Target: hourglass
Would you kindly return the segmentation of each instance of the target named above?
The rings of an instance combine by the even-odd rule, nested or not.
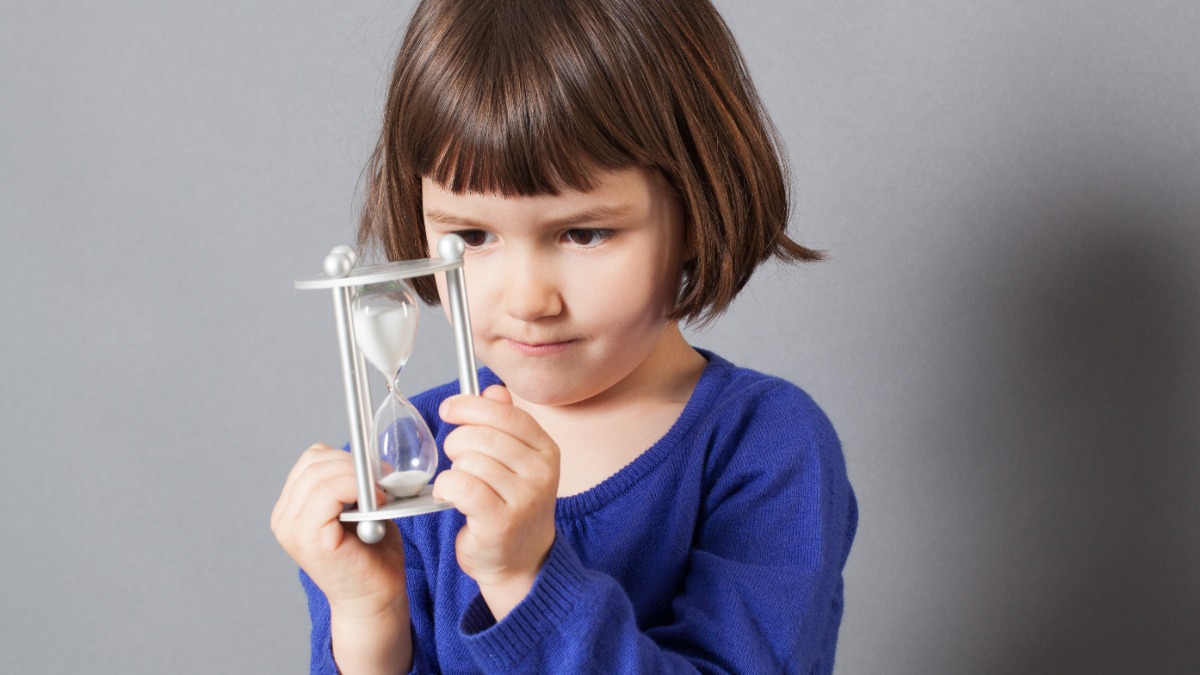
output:
[[[402,261],[356,268],[357,256],[349,246],[337,246],[324,258],[324,276],[294,282],[297,289],[332,289],[354,465],[359,508],[345,510],[340,517],[343,522],[356,522],[358,536],[366,543],[376,543],[384,537],[384,520],[423,514],[451,508],[452,504],[432,498],[430,482],[438,465],[434,437],[418,411],[400,394],[397,380],[412,351],[418,323],[418,304],[407,279],[444,272],[456,352],[461,393],[480,394],[461,267],[465,245],[460,237],[448,234],[438,242],[438,258]],[[364,358],[387,378],[388,392],[381,407],[372,415]],[[389,501],[381,506],[376,498],[376,485],[386,494]]]

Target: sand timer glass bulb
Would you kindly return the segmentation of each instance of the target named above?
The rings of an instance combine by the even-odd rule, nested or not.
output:
[[[381,460],[377,477],[379,487],[393,497],[404,498],[415,496],[428,484],[436,468],[437,458],[436,446],[432,434],[420,414],[399,392],[396,382],[412,351],[418,323],[418,306],[411,288],[403,280],[364,285],[354,297],[351,309],[356,340],[364,355],[389,381],[389,393],[375,415],[370,441],[370,452]]]

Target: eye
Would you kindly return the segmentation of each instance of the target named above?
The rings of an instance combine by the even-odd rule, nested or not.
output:
[[[466,248],[472,249],[481,247],[491,242],[494,238],[492,234],[481,230],[461,230],[454,233],[463,239]]]
[[[578,247],[589,248],[597,246],[612,237],[616,233],[610,229],[588,228],[575,228],[565,231],[564,236],[566,241]]]

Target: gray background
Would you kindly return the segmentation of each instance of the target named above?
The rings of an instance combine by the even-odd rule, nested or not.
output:
[[[831,251],[833,261],[799,270],[764,269],[727,317],[692,339],[739,363],[786,376],[810,391],[836,421],[861,504],[862,524],[847,572],[848,592],[838,663],[839,673],[1200,673],[1200,265],[1200,9],[1186,1],[1044,0],[1012,2],[720,2],[790,150],[798,196],[793,226],[802,241]],[[291,280],[316,273],[328,247],[351,240],[360,172],[374,138],[389,59],[412,3],[40,2],[0,4],[0,422],[5,447],[0,452],[0,670],[7,672],[298,672],[307,666],[307,617],[293,566],[268,532],[269,510],[296,455],[313,440],[340,442],[346,433],[327,295],[291,290]],[[444,319],[428,312],[405,383],[411,393],[454,376]]]

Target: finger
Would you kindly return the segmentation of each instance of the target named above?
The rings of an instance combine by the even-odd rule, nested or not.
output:
[[[293,546],[318,550],[328,553],[340,548],[348,532],[353,532],[353,526],[342,522],[340,518],[346,505],[354,503],[358,498],[358,482],[352,466],[347,467],[345,462],[337,459],[313,464],[299,478],[288,510],[281,518],[282,527],[286,533],[284,538],[290,538]],[[384,493],[376,488],[375,493],[379,504],[385,503]]]
[[[510,502],[509,496],[517,493],[520,489],[517,483],[517,474],[503,464],[487,454],[473,451],[466,453],[454,462],[453,469],[474,477],[486,484],[504,504]]]
[[[541,451],[553,449],[557,447],[549,436],[528,413],[512,405],[488,398],[465,395],[455,395],[444,400],[439,409],[442,419],[450,424],[487,426],[503,431],[520,440],[531,448]]]
[[[449,433],[443,443],[443,451],[452,462],[456,462],[466,452],[481,452],[491,456],[515,472],[536,453],[519,439],[503,431],[487,426],[470,425],[458,427]]]
[[[513,400],[510,393],[504,385],[495,384],[488,387],[482,394],[483,397],[503,403],[508,404],[512,404]]]
[[[466,471],[486,481],[506,504],[524,503],[549,490],[556,490],[558,485],[558,472],[557,455],[534,451],[518,439],[489,427],[479,426],[462,426],[451,432],[444,441],[443,450],[453,460],[452,468]]]
[[[504,502],[492,487],[476,476],[463,471],[450,469],[440,473],[434,483],[433,496],[437,499],[453,503],[456,509],[469,518],[496,512],[504,506]]]
[[[335,449],[323,444],[318,444],[306,451],[291,473],[289,480],[272,513],[272,524],[278,519],[280,513],[288,509],[290,505],[298,505],[302,508],[312,496],[306,492],[296,495],[297,484],[301,482],[301,475],[308,481],[321,481],[332,471],[340,475],[355,476],[353,498],[346,497],[344,491],[339,499],[343,505],[352,504],[361,500],[357,488],[357,476],[352,455],[342,450]],[[390,496],[376,484],[374,489],[376,504],[386,504]],[[390,465],[384,461],[385,470],[390,470]]]
[[[287,490],[299,474],[303,472],[305,468],[319,461],[324,461],[336,456],[334,453],[345,454],[324,443],[318,443],[311,446],[301,454],[290,471],[285,481],[284,489]]]
[[[290,470],[284,484],[279,497],[272,511],[271,520],[273,528],[278,516],[285,508],[290,499],[297,478],[307,468],[316,462],[331,459],[335,456],[330,452],[338,452],[322,442],[311,446],[300,456]]]
[[[308,465],[305,469],[314,469],[309,476],[309,480],[319,480],[328,472],[333,472],[354,477],[355,489],[353,493],[353,499],[342,499],[343,504],[351,504],[361,501],[358,490],[357,471],[352,455],[341,450],[331,449],[323,457],[319,457]],[[388,494],[376,483],[374,491],[377,503],[382,504],[387,500]],[[384,474],[390,473],[394,470],[388,462],[384,461],[382,463]]]
[[[346,454],[338,452],[338,456],[309,463],[298,473],[281,509],[281,518],[311,525],[330,521],[337,518],[345,504],[353,503],[357,498],[357,486],[352,463]]]
[[[345,538],[345,531],[338,517],[339,508],[327,509],[310,501],[307,507],[290,509],[282,514],[273,525],[273,531],[278,541],[288,553],[299,562],[307,557],[304,551],[321,551],[327,554],[338,549]]]
[[[329,496],[331,492],[342,492],[345,488],[330,482],[344,479],[341,473],[329,475],[328,471],[320,465],[313,465],[300,474],[280,506],[275,521],[277,537],[282,532],[302,537],[304,532],[310,532],[314,529],[333,520],[343,508],[340,500]]]
[[[346,538],[348,531],[340,519],[345,504],[352,503],[357,494],[357,483],[353,476],[339,473],[317,484],[310,492],[293,520],[295,532],[311,540],[310,545],[315,545],[319,551],[331,552],[338,549]]]

